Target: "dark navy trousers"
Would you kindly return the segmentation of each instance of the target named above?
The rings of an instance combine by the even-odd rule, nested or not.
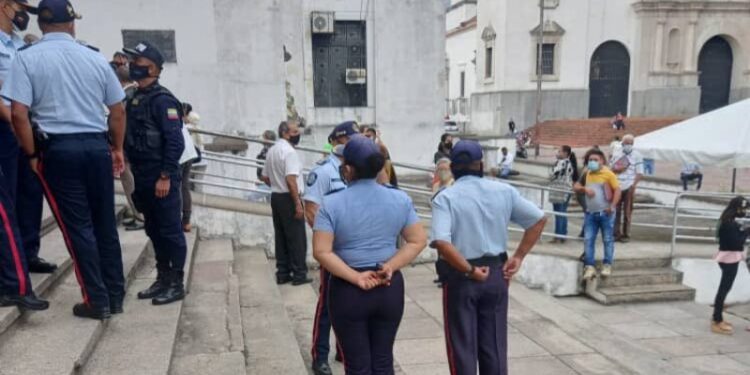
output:
[[[507,325],[508,291],[502,270],[503,262],[498,261],[484,262],[471,262],[476,266],[490,266],[489,278],[484,282],[478,282],[469,279],[440,259],[438,266],[440,277],[442,281],[445,334],[448,357],[451,375],[476,375],[479,368],[479,375],[507,375]]]
[[[31,169],[28,158],[24,155],[20,155],[18,165],[18,175],[16,203],[16,210],[19,229],[26,255],[26,260],[32,260],[38,258],[40,247],[40,233],[42,221],[44,200],[42,187],[38,177]]]
[[[328,362],[328,358],[330,351],[330,341],[331,321],[327,302],[329,293],[330,279],[331,275],[321,266],[320,273],[320,284],[318,300],[314,323],[312,349],[311,354],[314,365],[324,362]]]
[[[18,167],[20,149],[15,136],[11,129],[10,125],[4,121],[0,121],[0,169],[2,169],[5,177],[2,183],[11,200],[15,202],[16,198]]]
[[[73,262],[77,279],[81,287],[84,303],[95,308],[109,308],[110,300],[123,299],[125,294],[122,255],[114,209],[114,183],[111,152],[105,133],[83,133],[67,135],[50,135],[50,141],[40,160],[41,182],[51,208],[57,220]]]
[[[6,190],[6,180],[2,169],[0,169],[0,294],[15,295],[26,295],[32,292],[31,282],[29,278],[28,269],[16,220],[15,208],[10,195]]]
[[[367,292],[341,278],[331,277],[329,291],[329,311],[334,331],[338,340],[347,375],[394,375],[393,347],[398,329],[404,312],[404,281],[401,272],[393,273],[391,285],[379,287]]]
[[[153,245],[158,271],[183,271],[186,262],[187,246],[182,226],[181,179],[179,173],[171,177],[169,194],[163,198],[156,198],[156,184],[160,176],[162,168],[161,163],[145,163],[130,159],[131,167],[135,180],[135,191],[132,198],[137,209],[144,215],[145,223],[145,230]]]

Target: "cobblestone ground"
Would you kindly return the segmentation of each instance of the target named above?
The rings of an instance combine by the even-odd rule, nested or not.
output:
[[[725,316],[734,325],[737,332],[732,337],[712,334],[709,328],[711,307],[688,302],[603,306],[584,297],[555,298],[515,283],[511,287],[508,334],[509,340],[509,370],[513,374],[750,374],[750,333],[744,330],[750,323],[750,305],[733,306]],[[394,349],[399,374],[432,375],[449,374],[443,334],[442,295],[433,282],[435,275],[432,265],[420,265],[404,270],[407,284],[406,310]],[[309,363],[310,333],[316,296],[314,287],[296,288],[284,286],[282,291],[305,361]],[[335,363],[334,373],[343,374],[342,368]]]

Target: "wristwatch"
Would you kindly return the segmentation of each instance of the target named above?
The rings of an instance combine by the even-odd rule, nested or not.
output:
[[[466,278],[470,278],[472,274],[473,274],[475,270],[475,266],[473,265],[472,264],[468,272],[464,273],[464,275]]]
[[[170,179],[170,175],[169,174],[165,172],[161,172],[160,175],[160,180],[168,180]]]

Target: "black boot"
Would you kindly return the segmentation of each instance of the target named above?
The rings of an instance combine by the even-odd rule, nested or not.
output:
[[[0,307],[4,307],[17,306],[18,308],[36,311],[41,311],[45,310],[49,308],[49,302],[38,298],[32,293],[24,296],[16,295],[17,296],[10,295],[6,295],[0,296]]]
[[[161,294],[169,285],[169,279],[168,281],[170,270],[157,270],[157,279],[149,288],[138,293],[138,299],[151,299]]]
[[[124,312],[123,303],[123,299],[121,298],[116,298],[110,297],[110,312],[112,315],[117,314],[121,314]]]
[[[152,299],[152,305],[163,305],[184,299],[185,295],[185,291],[183,279],[184,275],[184,271],[171,271],[169,278],[169,285],[163,292]]]
[[[99,320],[105,320],[110,318],[111,314],[109,308],[102,308],[90,306],[83,303],[79,303],[74,306],[73,310],[73,314],[78,317]]]
[[[57,265],[46,261],[41,258],[37,257],[27,261],[29,273],[41,273],[45,274],[49,273],[53,273],[58,267]]]

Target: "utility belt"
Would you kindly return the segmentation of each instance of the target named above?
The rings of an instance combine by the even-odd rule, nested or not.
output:
[[[486,256],[479,258],[466,260],[473,266],[478,267],[494,267],[504,265],[508,258],[507,253],[502,253],[496,256]],[[441,282],[443,282],[450,278],[460,277],[465,278],[464,272],[458,270],[453,267],[447,262],[441,258],[436,263],[436,271]]]
[[[33,124],[32,128],[36,152],[43,152],[48,150],[49,146],[54,143],[72,140],[102,140],[111,145],[111,142],[108,133],[104,132],[75,133],[67,134],[54,134],[46,133],[37,126]]]

